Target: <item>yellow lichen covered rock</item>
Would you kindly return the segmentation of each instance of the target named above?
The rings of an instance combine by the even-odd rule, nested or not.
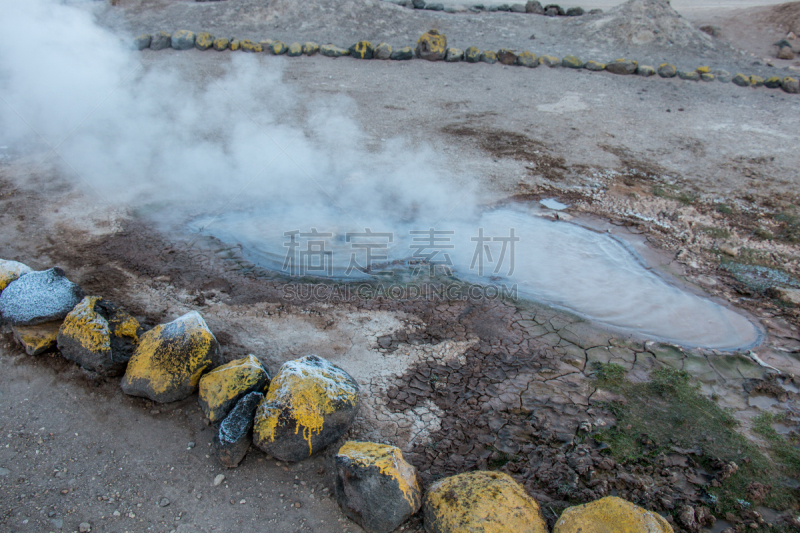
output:
[[[57,320],[32,326],[16,326],[12,327],[13,334],[15,339],[23,348],[28,355],[38,355],[56,346],[56,342],[61,320]]]
[[[205,32],[201,32],[197,34],[195,41],[195,47],[200,50],[206,50],[211,47],[214,43],[215,39],[210,33]]]
[[[235,360],[218,367],[204,375],[199,382],[199,403],[206,417],[213,423],[223,420],[239,399],[251,392],[265,393],[270,381],[269,374],[258,359],[252,354],[244,358]]]
[[[218,362],[220,351],[217,341],[200,314],[194,310],[171,322],[157,326],[140,337],[140,341],[129,362],[121,383],[122,391],[129,395],[146,397],[156,402],[165,403],[179,400],[185,398],[194,392],[203,373]]]
[[[374,55],[374,47],[372,43],[368,41],[360,41],[353,45],[349,48],[351,57],[359,59],[372,59]]]
[[[424,504],[424,523],[427,533],[548,533],[548,529],[537,502],[525,492],[524,488],[507,474],[493,471],[476,471],[457,475],[440,480],[429,487]]]
[[[697,72],[701,74],[706,73],[710,73],[710,67],[706,66],[701,66],[696,69]]]
[[[440,33],[435,29],[431,29],[419,38],[415,50],[417,57],[432,61],[442,60],[445,58],[447,49],[447,40],[445,35]]]
[[[547,66],[552,68],[557,67],[561,65],[561,59],[556,57],[547,55],[539,56],[539,63]]]
[[[609,496],[593,502],[568,508],[564,511],[554,526],[553,533],[674,533],[668,522],[657,513],[649,511],[623,499],[617,497]]]
[[[347,441],[339,450],[335,458],[336,475],[335,486],[336,497],[344,513],[369,533],[388,533],[394,530],[419,510],[422,502],[422,492],[416,469],[404,460],[401,450],[395,446],[366,442]]]
[[[246,39],[240,41],[240,46],[243,52],[259,53],[263,51],[261,44]]]
[[[528,51],[522,51],[518,56],[516,61],[518,65],[527,67],[534,68],[538,66],[538,59],[536,55]]]
[[[359,387],[353,378],[342,369],[314,354],[283,364],[271,384],[267,393],[256,414],[254,430],[254,444],[266,453],[280,460],[296,462],[309,457],[337,440],[348,429],[356,415],[359,403]]]
[[[231,40],[227,38],[219,38],[214,40],[213,44],[213,48],[218,51],[223,51],[227,49],[231,43]]]
[[[305,42],[303,45],[303,53],[308,56],[312,56],[319,51],[320,47],[317,43],[313,42]]]
[[[241,41],[236,39],[232,39],[230,42],[230,50],[232,51],[236,51],[240,49],[241,47]]]
[[[139,339],[141,329],[137,320],[114,305],[98,296],[86,297],[66,316],[58,334],[58,347],[64,357],[79,364],[82,368],[103,375],[117,375],[123,372]]]
[[[33,271],[31,268],[24,264],[16,261],[4,260],[0,259],[0,291],[6,288],[8,284],[16,280],[23,275]]]

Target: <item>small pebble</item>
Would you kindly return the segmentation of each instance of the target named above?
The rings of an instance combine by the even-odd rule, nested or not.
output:
[[[219,485],[224,481],[225,477],[223,474],[218,474],[214,479],[213,484],[214,486],[218,486]]]
[[[80,522],[79,529],[80,533],[87,533],[91,532],[91,526],[90,524],[86,522],[82,522],[81,524]]]
[[[166,507],[170,505],[170,501],[168,498],[164,497],[158,503],[160,507]]]

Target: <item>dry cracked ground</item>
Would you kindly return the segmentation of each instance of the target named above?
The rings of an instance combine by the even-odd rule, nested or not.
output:
[[[453,173],[479,176],[474,192],[483,204],[532,204],[554,197],[571,207],[544,215],[591,225],[629,241],[661,275],[686,288],[747,312],[764,330],[762,342],[751,350],[732,352],[681,347],[608,331],[604,326],[542,304],[518,300],[406,300],[358,297],[340,285],[288,280],[248,261],[241,246],[166,228],[134,208],[100,203],[52,159],[40,164],[48,149],[37,144],[5,147],[0,168],[0,255],[42,269],[58,264],[88,292],[115,301],[149,327],[194,309],[203,314],[230,360],[252,352],[274,373],[282,362],[314,352],[349,371],[364,388],[360,414],[346,437],[398,444],[427,484],[443,476],[475,469],[500,469],[513,475],[541,504],[550,525],[566,506],[614,494],[665,514],[677,531],[793,531],[799,526],[800,312],[769,289],[800,287],[800,215],[797,211],[799,98],[776,90],[553,69],[441,63],[334,60],[325,57],[277,58],[264,54],[256,59],[263,72],[279,70],[286,90],[307,101],[345,96],[371,147],[378,148],[384,139],[403,135],[413,147],[431,147],[444,157]],[[301,464],[281,464],[253,448],[238,469],[224,470],[210,454],[212,436],[194,397],[165,406],[123,395],[115,379],[98,379],[52,353],[26,357],[5,328],[0,360],[0,523],[5,531],[77,531],[82,522],[107,532],[360,531],[340,513],[333,497],[332,448]],[[677,44],[635,43],[620,33],[621,20],[601,39],[575,22],[506,13],[452,14],[413,11],[385,2],[177,2],[132,0],[94,7],[99,22],[124,37],[157,29],[207,29],[234,35],[349,44],[360,37],[407,46],[428,27],[441,27],[456,46],[508,47],[606,60],[622,54],[655,62],[664,59],[693,68],[710,63],[733,72],[792,74],[789,65],[769,66],[674,19],[654,21]],[[183,75],[186,84],[206,87],[231,60],[231,52],[163,51],[142,56],[145,68],[166,67]],[[421,518],[404,525],[405,530],[422,531]],[[641,31],[638,18],[626,22]]]

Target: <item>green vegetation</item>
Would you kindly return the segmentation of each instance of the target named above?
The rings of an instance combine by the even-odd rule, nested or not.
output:
[[[759,227],[754,230],[754,235],[759,238],[763,240],[773,240],[776,236],[774,234],[765,228]]]
[[[717,212],[723,214],[728,215],[733,213],[733,209],[729,206],[725,204],[720,203],[716,203],[714,207]]]
[[[652,192],[654,196],[676,200],[685,205],[690,205],[694,203],[698,200],[698,196],[694,193],[682,191],[677,187],[672,185],[657,186],[659,185],[653,187]]]
[[[728,238],[732,235],[729,230],[725,228],[721,228],[706,226],[699,227],[699,231],[707,234],[713,238],[718,239],[724,239]]]
[[[648,383],[632,383],[624,378],[624,367],[611,363],[599,365],[597,369],[597,385],[627,398],[625,403],[614,402],[609,406],[618,420],[617,426],[599,434],[594,438],[608,444],[613,457],[620,463],[648,463],[661,453],[671,453],[677,448],[701,452],[692,457],[711,473],[723,463],[735,462],[739,467],[739,472],[724,480],[718,488],[707,487],[708,492],[718,498],[715,511],[719,514],[735,510],[736,500],[748,500],[747,485],[755,481],[772,485],[772,490],[764,503],[769,507],[781,510],[798,508],[797,494],[779,480],[788,475],[798,475],[800,454],[791,443],[783,443],[778,434],[772,435],[779,440],[771,441],[770,458],[736,430],[738,424],[732,414],[701,393],[698,386],[691,383],[688,372],[665,367],[653,371]],[[766,422],[762,430],[767,434],[767,427],[774,432]]]
[[[800,242],[800,217],[796,213],[785,212],[773,215],[773,219],[781,224],[780,228],[775,237],[779,240],[791,243],[796,243]]]

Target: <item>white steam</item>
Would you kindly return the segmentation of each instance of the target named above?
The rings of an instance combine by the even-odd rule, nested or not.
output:
[[[442,178],[444,164],[433,151],[411,148],[403,139],[389,139],[377,150],[351,116],[354,102],[341,97],[304,103],[294,96],[294,89],[281,81],[285,60],[260,54],[227,54],[221,72],[209,73],[208,61],[199,61],[196,51],[182,52],[157,63],[148,61],[149,51],[131,52],[129,39],[124,40],[97,26],[88,12],[48,0],[0,0],[0,31],[7,43],[0,60],[0,142],[11,143],[27,138],[56,149],[61,172],[98,195],[105,204],[152,204],[169,205],[168,214],[228,211],[269,205],[292,206],[313,213],[312,205],[323,205],[341,212],[358,225],[361,214],[370,212],[400,217],[442,215],[455,195]],[[460,213],[474,204],[460,189]]]

